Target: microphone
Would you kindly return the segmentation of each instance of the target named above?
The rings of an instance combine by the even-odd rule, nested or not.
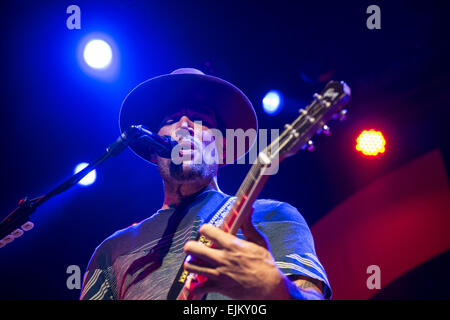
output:
[[[127,131],[128,135],[132,137],[132,140],[139,140],[139,144],[143,144],[148,146],[152,148],[160,157],[167,158],[171,158],[172,149],[178,144],[176,141],[169,136],[160,136],[152,132],[143,126],[141,125],[131,125]]]

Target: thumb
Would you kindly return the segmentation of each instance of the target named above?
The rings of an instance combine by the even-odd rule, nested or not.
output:
[[[254,243],[265,248],[270,251],[269,244],[267,239],[254,225],[251,219],[252,215],[250,214],[249,213],[241,226],[241,229],[245,238],[249,241]]]

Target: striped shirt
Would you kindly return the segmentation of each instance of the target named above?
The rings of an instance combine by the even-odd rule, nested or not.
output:
[[[211,190],[199,195],[194,199],[175,208],[161,209],[148,219],[113,234],[98,246],[90,260],[84,278],[80,299],[129,299],[133,300],[154,299],[166,299],[169,291],[185,258],[183,248],[185,243],[196,238],[199,226],[217,217],[216,213],[231,197],[227,195]],[[325,298],[331,298],[331,289],[324,269],[316,255],[312,236],[309,227],[297,209],[286,203],[270,200],[258,200],[254,202],[253,223],[267,238],[278,268],[286,275],[300,275],[322,281]],[[217,293],[209,293],[206,299],[219,300],[229,298]],[[237,237],[244,239],[242,233],[238,232]]]

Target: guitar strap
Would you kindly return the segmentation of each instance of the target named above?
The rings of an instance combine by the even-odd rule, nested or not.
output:
[[[185,259],[183,259],[183,262],[176,276],[168,293],[167,300],[176,300],[176,299],[184,286],[185,281],[189,273],[183,269]],[[206,220],[209,223],[217,227],[221,224],[224,218],[229,211],[236,200],[236,197],[230,197],[222,205],[219,210],[213,212]],[[198,234],[199,226],[199,221],[197,220],[194,224],[193,237],[192,235],[191,239],[199,240],[199,233]],[[203,242],[202,239],[199,241]]]

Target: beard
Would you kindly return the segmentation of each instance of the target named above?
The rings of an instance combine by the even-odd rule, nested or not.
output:
[[[208,180],[216,176],[217,172],[217,164],[195,163],[186,163],[184,162],[179,165],[175,164],[169,159],[162,158],[158,157],[157,160],[158,169],[163,180],[169,182],[181,183],[185,184]]]

